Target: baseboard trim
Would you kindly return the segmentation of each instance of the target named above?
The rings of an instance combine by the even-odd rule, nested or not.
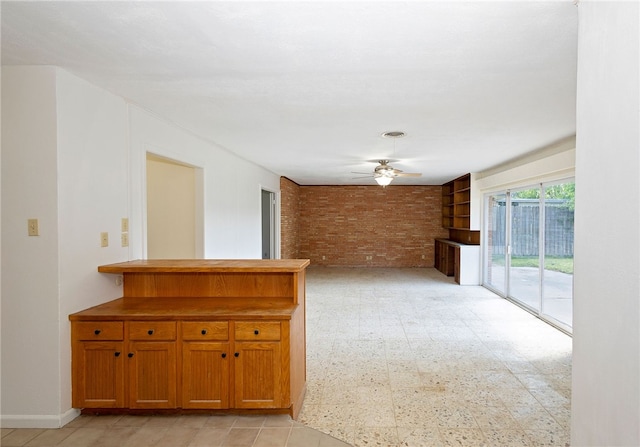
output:
[[[75,419],[79,416],[80,416],[81,412],[80,410],[73,408],[71,408],[66,412],[61,415],[60,420],[61,423],[60,427],[62,427],[69,423]]]
[[[36,428],[53,429],[62,427],[70,422],[80,415],[80,411],[72,408],[60,415],[0,415],[0,428]]]

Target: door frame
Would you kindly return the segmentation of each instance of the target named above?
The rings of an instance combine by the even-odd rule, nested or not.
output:
[[[481,269],[482,286],[533,314],[535,316],[571,336],[573,328],[544,312],[544,247],[546,235],[545,230],[545,200],[544,195],[545,187],[568,182],[575,182],[575,175],[551,180],[547,180],[535,182],[528,182],[507,187],[483,191],[482,222],[483,229],[482,234]],[[512,237],[511,208],[512,192],[536,188],[540,188],[541,196],[539,202],[540,211],[539,216],[539,272],[538,276],[539,286],[539,310],[534,309],[511,295],[511,254]],[[505,194],[506,205],[505,264],[505,290],[501,291],[486,282],[486,277],[488,245],[487,236],[488,232],[487,211],[489,197],[498,194]]]
[[[203,259],[205,251],[204,222],[204,181],[205,175],[203,167],[159,153],[149,149],[144,150],[144,157],[142,165],[142,226],[141,230],[142,234],[142,245],[143,259],[147,259],[148,255],[147,226],[148,222],[147,207],[147,157],[150,156],[166,160],[169,162],[194,169],[195,181],[194,189],[195,205],[195,211],[194,215],[195,225],[195,259]]]
[[[269,220],[271,224],[269,233],[270,239],[269,243],[270,247],[271,259],[280,259],[281,255],[280,246],[280,218],[281,212],[280,191],[259,184],[259,186],[260,233],[260,246],[261,258],[263,253],[262,247],[263,245],[263,214],[262,197],[263,191],[271,194],[272,203],[271,203]]]

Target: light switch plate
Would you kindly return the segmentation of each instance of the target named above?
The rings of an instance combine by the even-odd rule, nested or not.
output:
[[[128,218],[122,218],[121,221],[121,232],[123,233],[127,233],[129,230],[129,222]]]
[[[39,236],[39,230],[38,219],[28,219],[28,236]]]
[[[102,247],[108,247],[109,243],[108,232],[103,232],[100,234],[101,246]]]

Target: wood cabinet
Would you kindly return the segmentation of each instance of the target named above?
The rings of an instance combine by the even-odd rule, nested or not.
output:
[[[478,266],[480,253],[480,249],[479,245],[473,245],[463,244],[446,239],[435,239],[435,268],[447,276],[453,276],[455,281],[459,284],[464,285],[476,285],[480,284],[479,270]]]
[[[124,385],[125,366],[124,359],[124,326],[122,322],[79,322],[72,325],[73,354],[72,369],[74,384],[73,403],[74,407],[89,408],[118,408],[124,406],[125,402]]]
[[[149,321],[133,321],[125,323],[128,330],[127,345],[127,358],[126,367],[128,374],[129,408],[142,409],[148,408],[159,409],[175,408],[177,403],[177,363],[176,322],[172,321],[163,322]]]
[[[79,408],[176,408],[176,345],[175,322],[160,323],[156,322],[83,321],[72,324],[72,356],[74,388],[73,405]],[[97,341],[101,339],[117,338],[123,341]],[[94,340],[86,340],[91,337],[84,334],[94,334]],[[125,405],[125,395],[130,397]]]
[[[136,261],[100,267],[98,271],[123,274],[125,297],[70,315],[72,330],[72,401],[75,408],[149,410],[169,409],[184,410],[229,410],[286,412],[296,417],[301,407],[306,386],[305,285],[304,272],[309,260],[257,261]]]
[[[230,390],[230,348],[228,343],[202,342],[188,342],[183,345],[183,361],[182,408],[219,409],[230,408],[229,394]]]
[[[229,341],[229,321],[209,321],[193,322],[182,322],[182,407],[189,409],[223,409],[230,408],[230,361],[231,349]]]
[[[235,408],[278,408],[281,404],[281,398],[286,397],[283,392],[287,387],[282,384],[283,379],[281,365],[287,359],[282,357],[281,328],[281,322],[251,322],[244,321],[235,323],[234,352],[235,361],[234,371]]]
[[[197,329],[193,335],[189,335],[191,322],[183,323],[183,337],[188,337],[183,343],[183,408],[256,409],[272,409],[279,408],[288,400],[287,387],[282,384],[283,371],[288,362],[281,354],[287,350],[282,348],[281,337],[281,321],[244,321],[242,322],[230,322],[235,335],[230,342],[197,341]],[[227,340],[229,322],[217,322],[219,327],[225,326],[224,334],[221,329],[212,339]],[[229,375],[231,370],[235,371],[233,375]]]
[[[75,378],[73,402],[74,407],[87,408],[118,408],[124,406],[124,369],[123,342],[116,342],[79,341],[75,344],[74,351],[73,374]]]
[[[448,241],[440,239],[435,239],[435,268],[447,276],[454,276],[456,268],[455,267],[455,251],[457,247],[454,245],[447,243]]]

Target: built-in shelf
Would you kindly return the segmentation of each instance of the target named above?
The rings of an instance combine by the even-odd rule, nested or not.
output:
[[[480,243],[479,231],[474,230],[470,230],[471,212],[471,174],[466,174],[442,185],[442,227],[449,229],[449,239],[457,242],[475,245]]]
[[[463,285],[472,284],[479,284],[479,255],[480,231],[471,229],[471,174],[466,174],[442,185],[442,226],[449,230],[449,239],[435,239],[435,268],[448,276],[454,276],[456,282]]]

